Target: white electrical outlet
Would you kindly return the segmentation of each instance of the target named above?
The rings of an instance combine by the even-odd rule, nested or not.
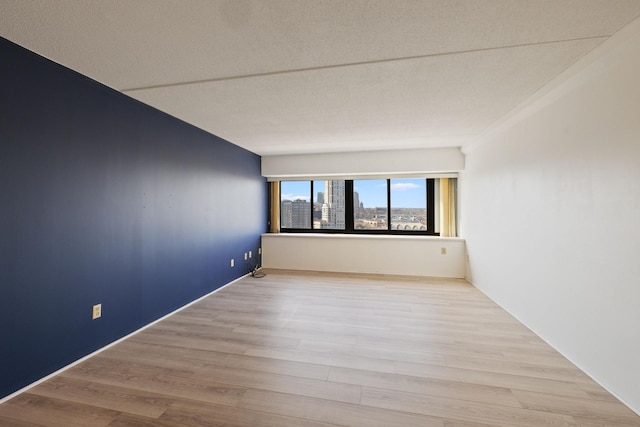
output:
[[[258,248],[258,254],[259,256],[262,252],[261,248]]]
[[[249,258],[252,258],[252,251],[249,251]]]
[[[246,253],[244,253],[244,260],[247,260],[248,258],[248,254]]]
[[[231,259],[230,264],[231,267],[234,267],[234,259]]]
[[[95,304],[97,305],[93,305],[92,312],[92,321],[101,317],[101,304]]]

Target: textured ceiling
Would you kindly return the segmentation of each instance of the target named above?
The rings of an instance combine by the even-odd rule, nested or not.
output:
[[[640,14],[640,0],[431,0],[415,1],[333,0],[207,0],[199,1],[139,0],[41,0],[0,0],[0,35],[38,53],[183,120],[261,155],[461,146],[471,144],[480,134],[574,63]]]

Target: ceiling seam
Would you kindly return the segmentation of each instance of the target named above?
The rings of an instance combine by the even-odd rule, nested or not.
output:
[[[360,66],[412,60],[465,54],[490,51],[521,48],[525,47],[556,44],[609,38],[609,35],[601,35],[587,37],[522,44],[468,50],[445,52],[439,53],[392,58],[322,66],[285,70],[239,75],[172,83],[162,84],[120,89],[122,93],[184,86],[243,79],[281,75],[323,70],[344,68]]]

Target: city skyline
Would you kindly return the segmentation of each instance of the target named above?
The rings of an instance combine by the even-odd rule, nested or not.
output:
[[[391,179],[391,195],[393,207],[410,208],[424,208],[426,204],[426,191],[424,178],[411,178],[407,179]],[[386,179],[378,180],[354,180],[354,191],[359,193],[359,199],[364,205],[364,207],[383,207],[387,205],[386,194]],[[281,200],[304,200],[311,203],[312,197],[310,191],[309,181],[283,181],[281,184]],[[314,193],[324,192],[324,181],[314,181]],[[319,182],[323,184],[318,187]]]

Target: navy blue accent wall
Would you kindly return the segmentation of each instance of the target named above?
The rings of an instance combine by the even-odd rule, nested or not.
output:
[[[257,254],[261,233],[266,232],[267,204],[267,184],[261,176],[259,156],[158,111],[0,38],[0,398],[9,394],[135,330],[246,273],[243,253],[250,250]],[[103,317],[91,321],[91,307],[101,302]],[[230,258],[236,259],[236,268],[230,268]]]

